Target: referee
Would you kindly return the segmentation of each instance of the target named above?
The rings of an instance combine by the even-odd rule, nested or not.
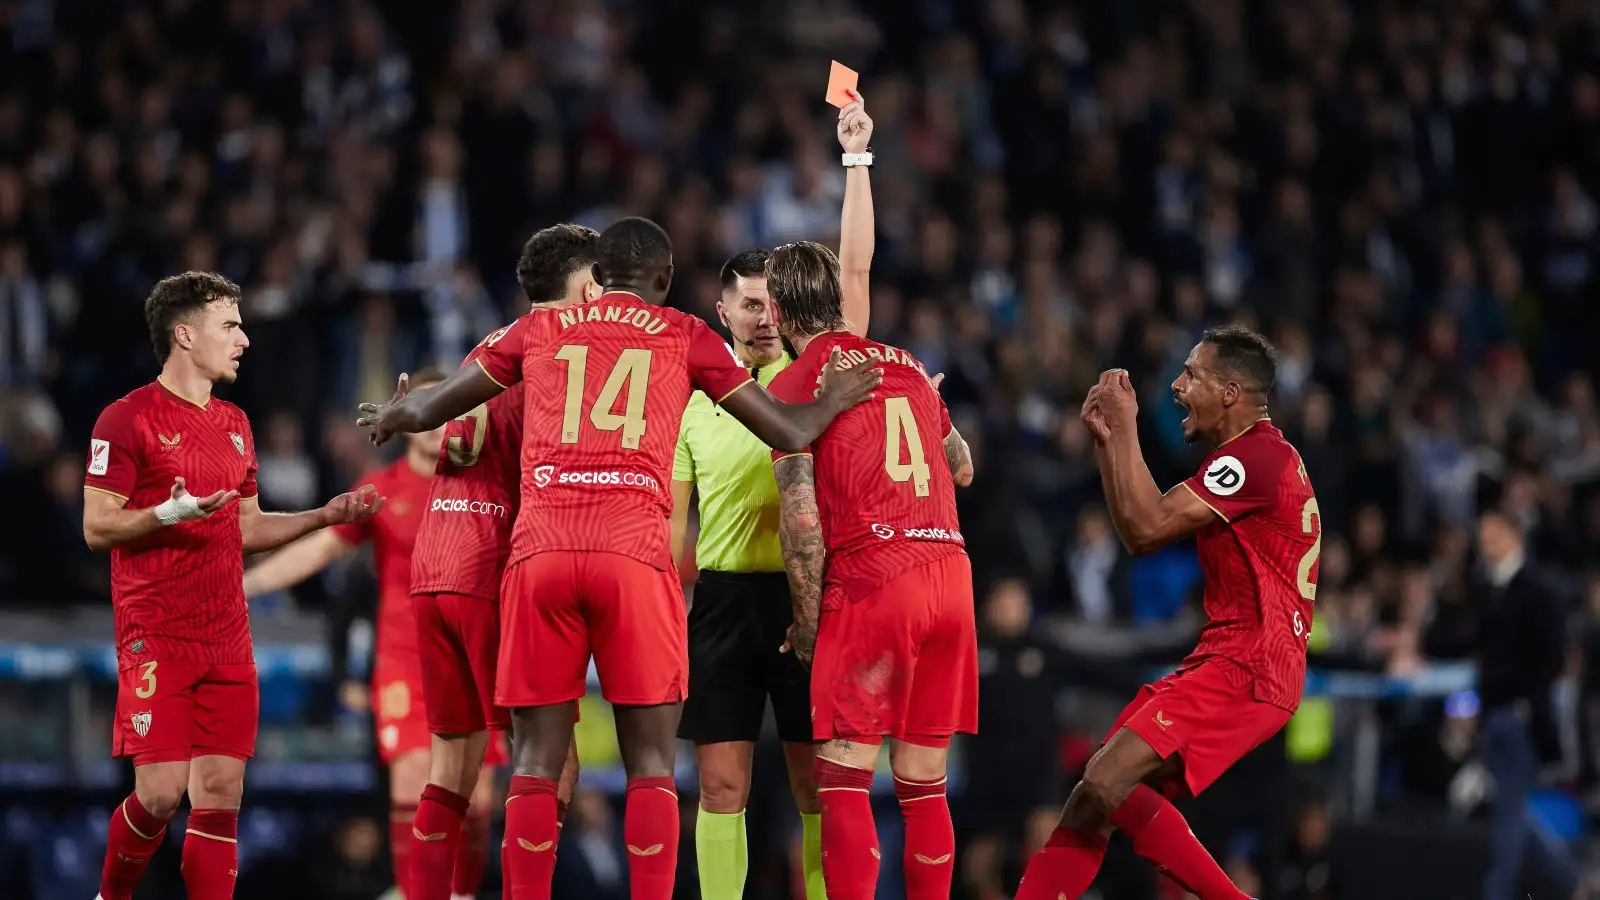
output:
[[[788,781],[803,822],[806,900],[823,900],[819,804],[813,770],[815,755],[810,710],[809,674],[793,655],[780,652],[793,615],[778,531],[779,501],[768,447],[697,391],[684,412],[673,471],[672,541],[675,558],[682,561],[689,503],[697,492],[700,527],[695,560],[701,568],[689,614],[689,693],[683,709],[678,737],[695,742],[701,802],[694,833],[703,900],[741,900],[748,866],[745,814],[750,789],[753,751],[770,697],[788,771]],[[871,122],[858,97],[840,112],[837,130],[847,171],[840,229],[841,284],[846,316],[854,333],[865,335],[868,319],[868,280],[875,228],[869,182]],[[718,316],[733,338],[733,350],[763,387],[791,361],[778,335],[775,309],[766,292],[767,250],[739,252],[722,267]]]

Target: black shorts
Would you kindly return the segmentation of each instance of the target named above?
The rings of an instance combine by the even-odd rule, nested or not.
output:
[[[698,744],[758,740],[767,700],[771,698],[778,734],[782,741],[811,742],[812,736],[808,671],[789,653],[779,653],[793,618],[787,579],[784,573],[730,573],[701,570],[688,616],[689,690],[677,735]]]

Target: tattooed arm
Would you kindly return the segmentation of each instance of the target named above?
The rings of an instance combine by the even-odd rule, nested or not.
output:
[[[969,447],[957,429],[953,428],[945,438],[944,448],[949,468],[956,486],[961,487],[971,486],[974,476],[974,466]]]
[[[795,454],[782,457],[774,462],[774,473],[780,496],[779,536],[790,588],[794,619],[783,649],[792,651],[801,662],[809,667],[814,651],[819,621],[825,553],[815,489],[813,460],[810,454]]]

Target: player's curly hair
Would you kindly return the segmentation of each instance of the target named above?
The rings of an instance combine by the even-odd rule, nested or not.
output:
[[[778,306],[780,332],[786,336],[808,336],[844,328],[839,261],[829,248],[811,241],[800,241],[778,247],[772,253],[766,267],[768,292]]]
[[[526,242],[517,263],[516,273],[519,284],[527,300],[534,304],[558,301],[565,297],[568,281],[574,273],[590,268],[596,261],[600,235],[594,229],[574,224],[558,224],[537,231]]]
[[[666,231],[652,220],[640,217],[622,218],[607,228],[599,237],[596,262],[608,282],[626,282],[646,279],[672,264],[672,243]]]
[[[1236,382],[1247,391],[1264,397],[1270,394],[1275,382],[1277,359],[1276,351],[1268,340],[1257,332],[1240,325],[1224,325],[1208,328],[1202,333],[1201,342],[1212,345],[1215,349],[1217,371],[1228,379]]]
[[[239,286],[220,274],[196,271],[189,271],[164,278],[157,282],[145,301],[144,312],[151,341],[158,362],[164,364],[171,355],[173,343],[173,330],[176,325],[191,319],[208,304],[214,302],[237,305],[243,296]]]
[[[771,257],[771,252],[763,248],[752,248],[740,252],[729,259],[721,269],[720,278],[721,290],[726,291],[731,290],[740,278],[765,277],[767,264]]]

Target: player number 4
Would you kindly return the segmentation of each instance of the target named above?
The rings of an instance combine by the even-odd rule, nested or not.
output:
[[[621,447],[631,450],[638,449],[647,426],[644,415],[652,356],[652,351],[640,349],[624,349],[619,356],[601,387],[589,415],[590,422],[600,431],[621,431]],[[589,346],[584,345],[563,345],[554,357],[568,364],[561,442],[571,444],[579,442]],[[623,402],[624,408],[620,415],[613,411],[619,396],[626,389],[627,395]]]
[[[885,447],[885,470],[892,481],[898,483],[911,482],[916,497],[924,497],[929,495],[930,470],[925,457],[918,427],[907,397],[890,397],[885,399],[886,436]],[[900,459],[902,439],[905,443],[907,460],[903,463]]]
[[[471,430],[470,435],[465,438],[458,433],[448,437],[446,443],[448,458],[453,465],[463,468],[474,466],[478,461],[485,442],[489,421],[487,405],[479,405],[456,419],[455,421],[467,423]]]

